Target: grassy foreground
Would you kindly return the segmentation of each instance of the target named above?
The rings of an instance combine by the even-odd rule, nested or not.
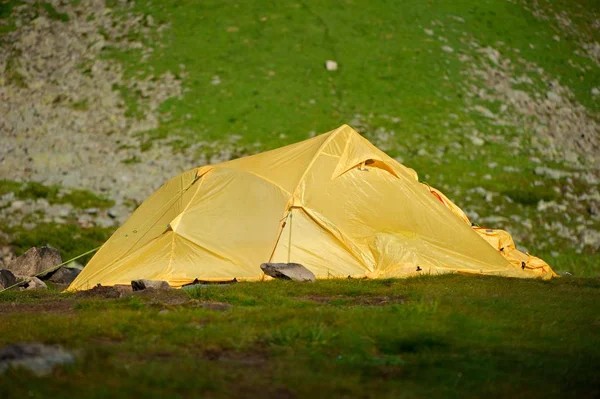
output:
[[[0,346],[17,341],[38,341],[61,344],[78,352],[78,362],[45,378],[35,378],[23,371],[10,371],[0,381],[0,397],[21,397],[25,391],[32,397],[187,397],[378,397],[592,397],[600,394],[600,348],[598,344],[600,280],[564,278],[545,281],[447,275],[395,280],[333,280],[307,284],[277,281],[206,287],[165,293],[137,293],[116,299],[80,294],[60,294],[56,292],[6,293],[0,296]]]

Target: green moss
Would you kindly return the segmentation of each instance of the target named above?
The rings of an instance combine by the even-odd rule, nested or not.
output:
[[[36,5],[45,11],[50,18],[56,20],[63,22],[68,22],[69,18],[68,14],[64,13],[61,13],[56,10],[51,3],[45,2],[37,2]]]
[[[505,195],[514,201],[520,204],[527,206],[536,206],[541,201],[551,201],[557,198],[557,195],[554,191],[543,188],[531,188],[527,191],[519,190],[509,190],[501,192],[501,194]]]
[[[136,164],[141,162],[141,160],[140,158],[136,156],[132,156],[132,157],[126,159],[122,161],[120,161],[124,164]]]
[[[87,99],[86,99],[75,102],[74,102],[70,105],[73,110],[80,111],[87,111],[89,108]]]
[[[51,204],[70,203],[73,207],[82,209],[94,207],[101,208],[108,208],[114,205],[114,201],[104,198],[86,190],[74,189],[64,192],[58,185],[46,185],[36,182],[30,182],[22,183],[4,179],[0,179],[0,195],[13,192],[18,199],[37,199],[41,198],[45,199]]]

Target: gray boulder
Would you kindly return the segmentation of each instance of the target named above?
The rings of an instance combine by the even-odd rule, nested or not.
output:
[[[39,343],[19,343],[0,348],[0,375],[10,368],[23,368],[29,370],[37,376],[45,376],[52,372],[55,366],[73,363],[75,360],[75,356],[61,347],[56,345],[47,345]]]
[[[13,274],[21,276],[33,276],[61,263],[62,261],[59,251],[48,246],[41,247],[33,247],[6,266],[6,269],[10,270]]]
[[[133,291],[139,291],[147,289],[166,290],[171,288],[167,281],[157,280],[153,280],[141,279],[139,280],[132,280],[131,284]]]
[[[17,282],[17,278],[15,276],[10,270],[3,269],[1,270],[0,271],[0,290],[2,290],[9,287]]]
[[[17,282],[17,279],[11,271],[5,269],[1,269],[3,270],[0,270],[0,290],[3,289],[7,288],[13,285]]]
[[[278,279],[298,281],[315,281],[315,275],[310,270],[306,269],[303,265],[295,263],[263,263],[261,266],[262,271],[266,274],[270,276]]]
[[[82,266],[77,265],[72,267],[66,267],[64,266],[55,271],[48,280],[54,283],[61,284],[71,284],[73,281],[79,274],[83,270]]]

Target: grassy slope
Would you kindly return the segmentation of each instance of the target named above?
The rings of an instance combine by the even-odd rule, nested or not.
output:
[[[506,57],[516,57],[509,49],[516,48],[524,59],[535,63],[573,90],[577,99],[595,113],[599,110],[600,97],[591,95],[590,88],[600,86],[600,77],[596,67],[585,74],[567,64],[570,59],[583,66],[593,65],[592,61],[574,54],[579,39],[561,30],[552,17],[549,21],[538,20],[521,5],[503,0],[486,1],[392,2],[349,1],[338,3],[306,1],[298,3],[194,1],[164,2],[141,0],[135,3],[134,12],[154,17],[155,25],[170,24],[162,39],[148,39],[155,50],[147,62],[141,63],[139,51],[122,52],[107,48],[106,56],[121,60],[130,76],[140,74],[185,73],[183,99],[170,99],[161,107],[162,121],[160,129],[150,132],[151,137],[179,137],[178,147],[184,147],[195,141],[225,140],[232,135],[238,135],[251,152],[273,148],[358,120],[362,133],[369,135],[378,128],[395,134],[388,152],[419,172],[421,179],[443,190],[461,206],[468,204],[460,199],[469,188],[480,187],[518,197],[515,204],[499,203],[488,204],[482,199],[474,199],[469,205],[481,206],[480,216],[493,214],[499,204],[505,215],[514,213],[532,221],[534,225],[552,221],[536,212],[538,200],[555,199],[557,182],[534,175],[535,164],[529,158],[540,155],[527,145],[532,132],[494,126],[485,117],[467,110],[463,90],[465,64],[441,50],[440,35],[457,52],[474,53],[459,40],[465,36],[499,49]],[[595,253],[578,254],[568,241],[558,238],[558,244],[539,251],[538,242],[546,238],[524,236],[517,243],[546,259],[557,268],[585,276],[597,275],[600,256]],[[583,0],[576,3],[564,1],[541,5],[550,16],[566,9],[578,31],[591,37],[592,12],[600,12],[597,2]],[[489,142],[478,148],[466,138],[470,131],[469,123],[485,134],[501,134],[506,140],[502,143]],[[126,92],[125,99],[134,115],[138,110],[135,92]],[[335,59],[339,64],[339,71],[329,72],[323,67],[326,59]],[[505,143],[520,135],[523,145],[517,152]],[[425,27],[435,30],[434,38],[424,34]],[[504,172],[504,166],[520,168],[518,172]],[[116,2],[113,6],[117,14],[125,12]],[[486,167],[491,161],[499,164],[494,170]],[[578,222],[566,219],[556,219],[568,225]],[[463,145],[460,150],[452,149],[455,142]],[[556,33],[562,38],[559,42],[551,39]],[[210,84],[217,75],[221,84]],[[533,180],[542,181],[542,186],[533,186]],[[550,256],[558,248],[559,256]]]
[[[487,203],[481,198],[470,201],[469,205],[479,206],[481,216],[497,213],[494,207],[500,205],[504,214],[514,213],[537,224],[552,222],[536,211],[536,202],[555,198],[557,182],[533,174],[536,165],[529,157],[540,155],[527,145],[531,132],[493,126],[484,116],[466,110],[462,73],[467,66],[441,50],[440,35],[457,52],[474,53],[461,42],[461,37],[472,38],[482,45],[496,47],[507,57],[516,57],[508,48],[520,50],[519,56],[538,65],[573,90],[577,99],[594,113],[600,109],[600,96],[593,97],[589,89],[600,86],[600,77],[596,67],[584,73],[568,64],[569,59],[583,66],[593,65],[592,61],[574,54],[579,49],[578,38],[560,29],[552,15],[566,10],[575,28],[591,41],[595,34],[591,24],[600,7],[592,0],[538,2],[551,18],[547,21],[537,19],[519,3],[501,0],[428,2],[407,0],[401,2],[356,0],[339,3],[304,1],[294,3],[195,1],[161,2],[142,0],[135,2],[134,12],[154,17],[155,25],[170,24],[162,39],[148,39],[155,50],[147,62],[140,62],[139,51],[122,52],[107,48],[106,55],[124,63],[128,75],[185,72],[183,99],[169,99],[162,107],[161,128],[150,133],[151,137],[180,137],[177,147],[184,147],[195,141],[224,140],[235,134],[252,151],[274,148],[358,120],[362,133],[372,134],[377,128],[396,133],[388,152],[419,172],[421,179],[442,189],[462,207],[468,204],[461,199],[469,188],[482,187],[500,193],[518,196],[515,204]],[[600,255],[593,253],[578,254],[568,241],[557,238],[558,244],[540,251],[537,244],[546,237],[526,237],[517,241],[558,268],[584,276],[597,276]],[[469,122],[485,134],[499,134],[507,139],[502,143],[489,142],[478,148],[466,138]],[[135,92],[126,92],[124,97],[134,115],[138,110]],[[506,142],[519,134],[524,145],[516,153]],[[323,67],[326,59],[335,59],[339,64],[339,71],[329,72]],[[126,12],[116,2],[108,2],[117,14]],[[27,244],[18,238],[13,244],[20,250]],[[571,226],[578,222],[564,218],[556,220]],[[518,167],[519,172],[504,172],[504,166]],[[0,15],[8,15],[12,2],[8,2]],[[425,34],[424,28],[434,29],[434,38]],[[494,170],[486,167],[491,161],[499,164]],[[219,77],[221,84],[210,84],[215,76]],[[463,146],[459,151],[451,148],[456,142]],[[556,33],[562,38],[559,42],[551,39]],[[533,186],[533,180],[542,181],[542,186]],[[559,249],[558,257],[550,254]],[[435,155],[440,148],[444,155]]]
[[[25,373],[11,372],[0,386],[1,397],[16,397],[25,386],[32,396],[129,397],[135,394],[152,397],[198,395],[205,397],[307,397],[317,394],[321,397],[357,396],[370,397],[587,397],[600,394],[600,380],[596,371],[600,360],[597,336],[600,320],[594,309],[600,299],[600,285],[596,280],[564,279],[547,282],[456,275],[380,281],[357,280],[321,281],[310,285],[277,281],[260,284],[242,283],[232,286],[215,286],[188,292],[193,299],[226,302],[234,306],[225,311],[203,309],[192,305],[171,306],[141,295],[117,300],[78,299],[72,312],[52,314],[18,313],[0,315],[0,343],[35,340],[62,344],[81,351],[79,362],[45,379],[32,379]],[[0,298],[0,307],[5,302],[48,302],[57,299],[58,293],[11,294]],[[387,299],[386,306],[369,306]]]

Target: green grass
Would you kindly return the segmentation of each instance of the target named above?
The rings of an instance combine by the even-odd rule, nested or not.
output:
[[[115,300],[79,299],[73,294],[61,295],[55,292],[0,294],[0,307],[12,303],[23,306],[73,301],[73,310],[54,314],[16,313],[0,314],[0,345],[18,340],[58,343],[79,352],[79,362],[38,380],[21,371],[11,371],[0,384],[0,395],[13,398],[25,385],[31,396],[92,397],[166,396],[241,397],[454,397],[591,397],[599,394],[600,380],[596,371],[600,358],[596,337],[599,320],[595,307],[600,297],[600,282],[589,279],[563,279],[544,281],[448,275],[397,280],[337,280],[305,284],[279,281],[216,286],[185,291],[192,301],[184,305],[169,305],[169,295],[127,297]],[[206,300],[232,304],[229,310],[217,311],[200,307]]]
[[[58,370],[50,377],[38,379],[13,370],[0,383],[0,397],[29,396],[64,397],[163,396],[246,397],[592,397],[600,395],[598,331],[600,284],[596,277],[600,271],[600,255],[593,250],[578,251],[570,240],[552,236],[539,226],[556,221],[574,229],[588,213],[570,208],[561,213],[536,211],[540,201],[560,200],[565,182],[536,175],[531,157],[544,158],[529,144],[534,133],[525,127],[496,127],[486,117],[466,109],[464,70],[469,67],[440,49],[445,43],[457,53],[474,54],[461,38],[496,48],[514,63],[517,74],[529,74],[534,83],[521,89],[544,94],[549,88],[518,64],[518,57],[534,63],[569,88],[595,119],[600,109],[600,97],[591,95],[591,88],[600,86],[600,74],[591,60],[575,54],[581,40],[598,41],[592,23],[600,11],[600,2],[589,0],[538,1],[550,20],[538,20],[517,1],[416,1],[276,2],[168,1],[137,0],[131,10],[111,1],[108,5],[118,17],[130,12],[152,16],[157,26],[168,23],[172,27],[144,38],[134,32],[128,37],[155,48],[147,62],[140,62],[141,50],[126,52],[106,46],[102,56],[122,63],[127,78],[156,76],[169,71],[182,79],[183,97],[170,99],[160,106],[161,126],[145,134],[139,148],[147,151],[155,138],[170,137],[172,152],[185,151],[192,142],[215,142],[205,150],[217,154],[233,135],[240,135],[238,156],[291,143],[349,122],[382,147],[376,130],[395,133],[385,150],[419,172],[421,179],[444,190],[459,205],[473,207],[481,215],[516,215],[534,226],[517,242],[549,262],[556,271],[568,271],[577,277],[543,281],[450,275],[401,280],[346,280],[299,284],[283,282],[245,283],[186,291],[192,301],[184,306],[140,296],[109,300],[46,292],[0,294],[0,311],[9,306],[50,306],[48,312],[0,312],[0,345],[18,341],[59,343],[79,352],[78,364]],[[97,246],[111,233],[108,229],[81,229],[74,225],[43,224],[30,231],[17,226],[9,230],[17,253],[46,242],[61,249],[65,260]],[[113,206],[106,199],[86,191],[73,191],[60,197],[60,187],[0,181],[0,195],[10,191],[20,198],[45,198],[52,203],[69,202],[80,208]],[[128,117],[141,118],[146,109],[141,93],[116,85],[126,104]],[[16,28],[9,13],[17,2],[0,2],[0,35]],[[578,34],[561,31],[553,15],[566,10]],[[7,66],[7,79],[21,87],[27,85],[13,60]],[[467,191],[476,186],[500,194],[489,202]],[[200,307],[204,301],[226,302],[233,307],[221,312]],[[479,148],[468,139],[473,128],[487,140]],[[58,21],[66,18],[42,3],[40,11]],[[589,183],[574,181],[575,196],[590,191]],[[339,70],[328,72],[323,65],[328,58],[338,62]],[[55,302],[72,303],[67,311],[51,312]],[[474,102],[498,113],[501,104]],[[569,65],[569,60],[593,69],[583,72]],[[518,137],[522,145],[516,149],[506,144]],[[73,108],[85,111],[88,104],[72,103]],[[564,169],[560,162],[552,164],[543,159],[546,166]],[[501,142],[488,141],[490,135],[501,135]],[[435,30],[433,38],[424,33],[425,28]],[[520,227],[509,219],[505,228]],[[133,157],[124,163],[144,161]]]
[[[95,207],[103,209],[113,207],[114,201],[108,199],[97,195],[87,190],[76,189],[66,190],[57,185],[46,185],[37,182],[31,181],[24,183],[4,179],[0,179],[0,196],[12,192],[19,199],[45,199],[51,204],[63,204],[67,203],[71,204],[74,208],[83,209]]]
[[[40,223],[33,229],[27,229],[20,226],[15,226],[11,227],[0,224],[1,230],[6,233],[10,234],[10,240],[6,242],[3,237],[0,237],[0,245],[10,245],[17,256],[31,248],[35,246],[49,245],[60,250],[61,256],[63,260],[71,259],[103,244],[110,236],[114,230],[113,228],[103,228],[99,227],[83,228],[74,223],[59,224],[53,223]],[[76,260],[83,265],[92,258],[93,253]]]

